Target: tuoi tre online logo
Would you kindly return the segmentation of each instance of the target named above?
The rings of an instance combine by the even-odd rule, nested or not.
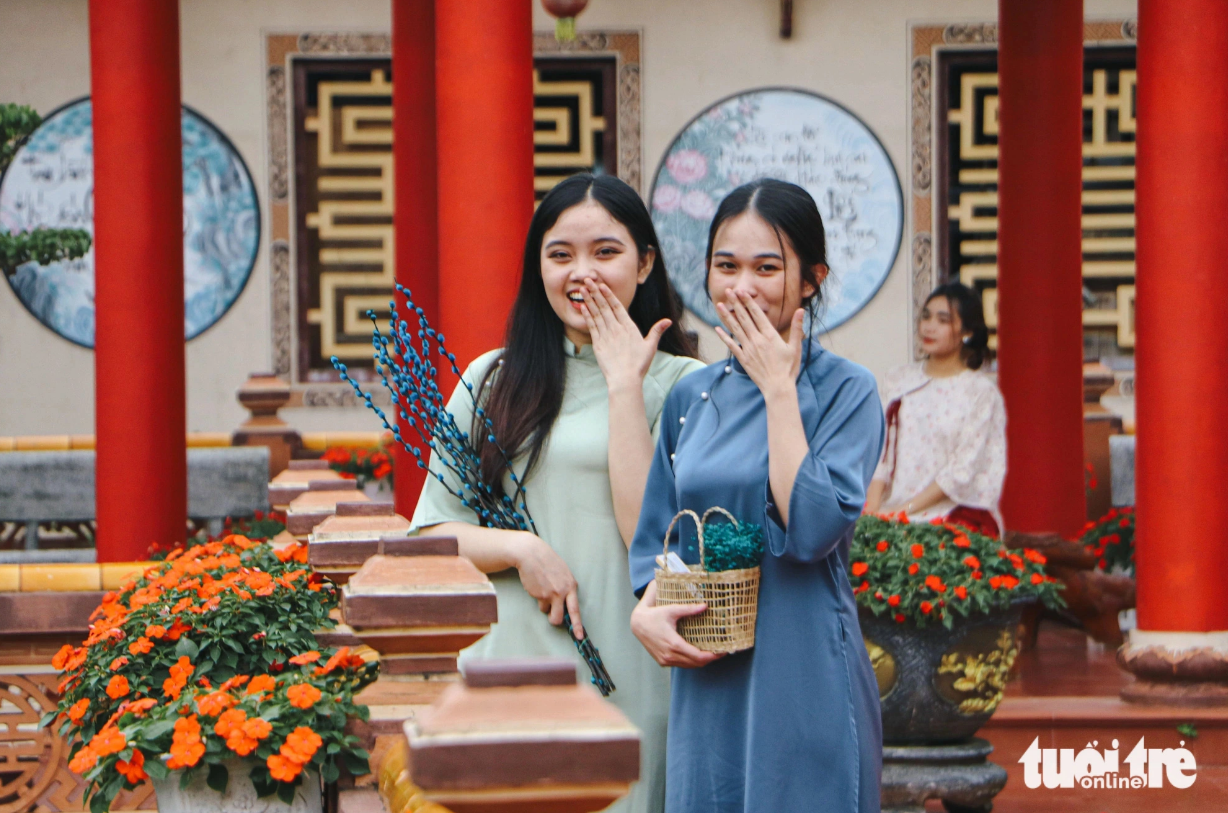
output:
[[[1123,789],[1164,788],[1166,779],[1169,786],[1179,789],[1187,789],[1195,783],[1197,767],[1195,758],[1182,741],[1179,748],[1147,748],[1143,736],[1123,760],[1119,760],[1118,739],[1112,740],[1112,749],[1097,750],[1098,741],[1091,742],[1076,755],[1074,749],[1040,748],[1038,736],[1018,760],[1025,768],[1025,785],[1029,788],[1073,788],[1076,784],[1083,788]],[[1128,765],[1128,773],[1121,772]]]

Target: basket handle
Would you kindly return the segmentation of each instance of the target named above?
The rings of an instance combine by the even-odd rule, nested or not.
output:
[[[698,523],[699,527],[699,543],[700,563],[702,569],[705,558],[703,531],[703,527],[712,513],[717,512],[724,514],[732,523],[736,529],[741,527],[738,521],[732,514],[722,507],[714,506],[705,511]]]
[[[671,521],[664,537],[663,552],[663,556],[667,556],[670,537],[677,521],[685,515],[689,515],[696,523],[701,549],[701,563],[702,559],[703,534],[701,518],[695,512],[689,509],[684,509],[676,514]],[[681,536],[679,542],[679,550],[682,550]]]

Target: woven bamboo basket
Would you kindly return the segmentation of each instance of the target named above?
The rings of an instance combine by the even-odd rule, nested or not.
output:
[[[677,631],[687,641],[700,650],[717,653],[733,653],[754,647],[760,577],[760,567],[714,572],[704,571],[704,523],[713,512],[723,513],[736,527],[740,524],[728,511],[714,506],[701,517],[686,508],[673,518],[664,538],[664,555],[668,555],[670,535],[677,521],[686,514],[696,522],[700,552],[700,565],[689,565],[690,573],[676,573],[660,568],[655,571],[657,586],[656,603],[660,605],[706,603],[708,609],[697,615],[680,618]]]

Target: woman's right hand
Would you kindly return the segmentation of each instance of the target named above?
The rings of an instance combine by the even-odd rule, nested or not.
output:
[[[724,656],[720,654],[701,651],[681,637],[676,630],[679,618],[696,615],[708,609],[706,604],[684,604],[657,606],[655,579],[647,587],[641,600],[631,614],[631,628],[633,633],[657,663],[663,666],[690,668],[702,667]]]
[[[568,566],[554,549],[543,540],[535,535],[525,532],[517,540],[515,562],[522,585],[531,596],[538,600],[539,608],[548,615],[551,624],[558,626],[563,624],[564,608],[569,613],[576,639],[583,640],[585,636],[578,601],[578,585]]]

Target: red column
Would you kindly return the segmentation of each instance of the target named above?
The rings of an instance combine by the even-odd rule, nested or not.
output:
[[[1082,423],[1081,219],[1083,16],[1079,0],[999,0],[999,94],[1000,104],[998,241],[999,341],[999,382],[1007,408],[1008,465],[1002,507],[1008,529],[1032,533],[1055,532],[1074,537],[1085,523]]]
[[[96,323],[95,360],[97,460],[96,467],[97,560],[101,561],[142,560],[152,542],[164,544],[184,541],[187,508],[182,177],[178,3],[161,0],[89,0],[94,167],[94,236]]]
[[[1224,331],[1224,303],[1228,301],[1228,142],[1228,5],[1221,0],[1141,0],[1139,7],[1137,143],[1136,456],[1136,550],[1138,626],[1144,630],[1207,632],[1228,630],[1228,599],[1223,588],[1228,575],[1228,527],[1218,520],[1218,510],[1228,489],[1228,448],[1225,444],[1224,404],[1228,404],[1228,336]]]
[[[533,209],[532,10],[530,0],[473,0],[439,3],[436,10],[440,325],[461,369],[481,353],[501,345],[505,321],[517,289],[525,237]]]
[[[396,191],[394,225],[397,281],[411,290],[416,304],[423,308],[432,323],[438,324],[438,237],[436,163],[435,74],[435,0],[392,0],[393,148]],[[398,445],[394,448],[395,468],[395,502],[397,513],[411,517],[425,478],[425,470],[419,468],[415,458]],[[416,438],[416,433],[402,420],[400,429],[406,439]]]

